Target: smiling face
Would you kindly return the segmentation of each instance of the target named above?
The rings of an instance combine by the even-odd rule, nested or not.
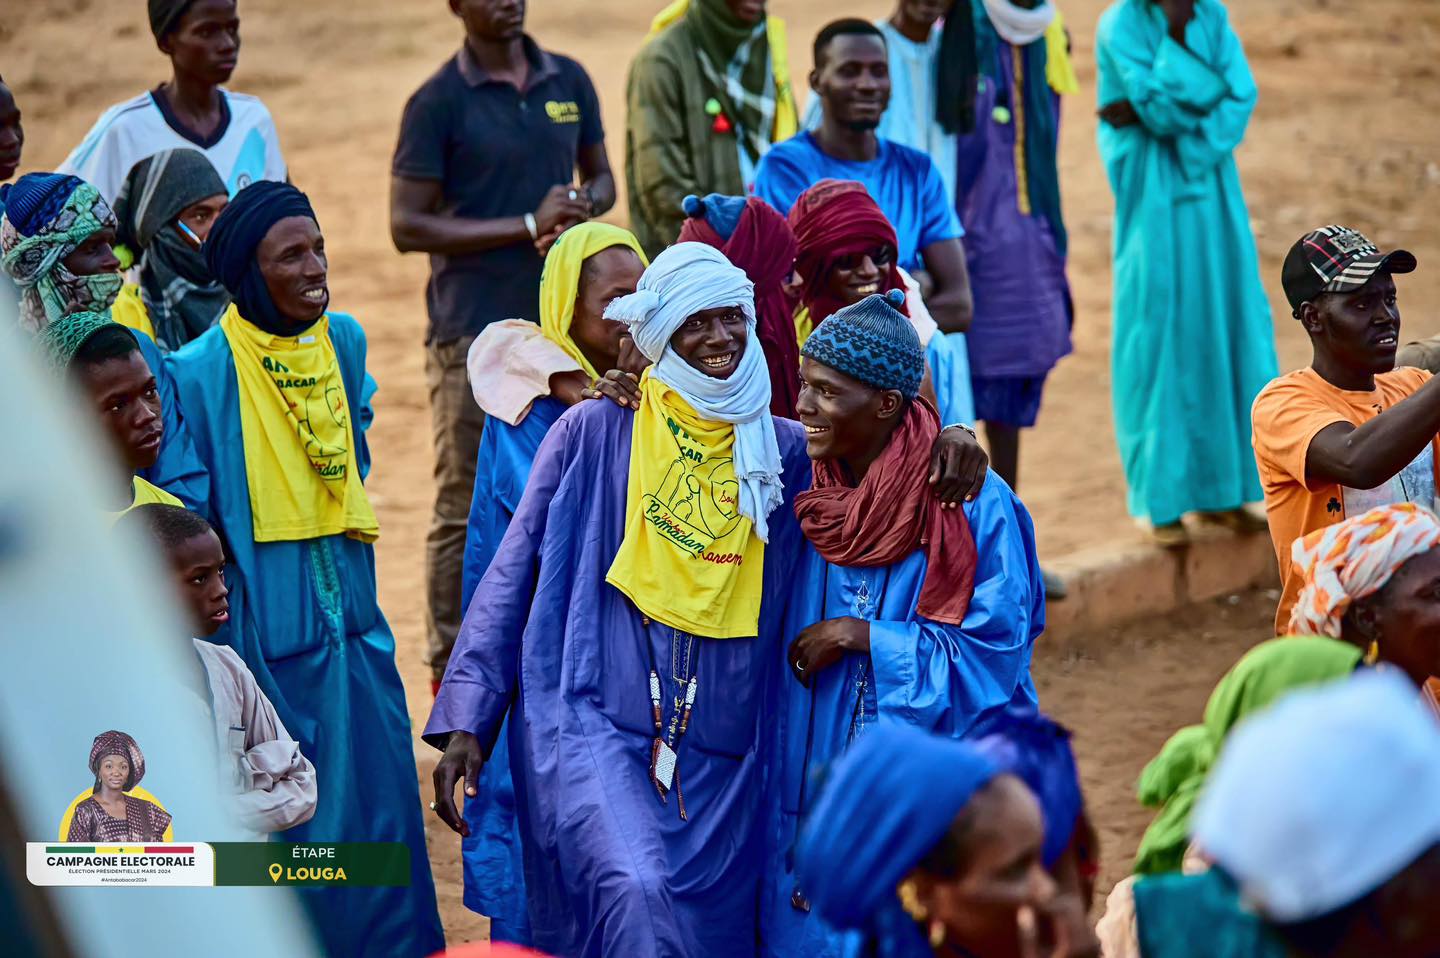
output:
[[[450,7],[453,13],[462,20],[468,36],[487,42],[501,42],[517,40],[523,35],[526,7],[525,0],[450,0]]]
[[[1043,819],[1039,803],[1018,778],[1002,774],[974,796],[962,815],[967,816],[970,824],[963,837],[960,875],[942,878],[918,871],[920,895],[929,913],[945,925],[948,943],[987,958],[1018,958],[1020,951],[1016,917],[1023,906],[1044,912],[1056,893],[1056,885],[1042,865]]]
[[[176,74],[185,76],[202,83],[214,86],[228,82],[237,65],[240,46],[239,19],[236,4],[231,0],[195,0],[181,17],[174,29],[159,41],[160,50],[170,56]]]
[[[834,37],[824,49],[821,61],[811,75],[811,86],[822,99],[825,116],[839,125],[855,131],[873,130],[879,125],[888,104],[891,88],[885,42],[881,37],[869,34],[842,34]]]
[[[86,238],[78,247],[62,260],[62,265],[76,276],[86,276],[117,272],[120,268],[120,263],[114,252],[113,247],[116,241],[116,232],[114,228],[106,227]]]
[[[77,363],[71,369],[90,397],[120,461],[132,472],[150,468],[156,463],[164,433],[161,403],[154,376],[141,353],[137,349],[125,355],[91,364]]]
[[[215,634],[229,620],[228,591],[224,578],[225,557],[218,535],[208,530],[203,533],[186,539],[171,549],[169,558],[176,577],[182,606],[190,611],[196,635],[207,637]]]
[[[850,467],[852,474],[860,476],[885,447],[904,410],[904,399],[900,391],[876,389],[805,355],[800,364],[801,389],[796,403],[797,417],[805,428],[807,455],[813,460],[841,460]]]
[[[569,335],[599,374],[618,367],[621,341],[630,334],[625,323],[603,318],[604,311],[615,298],[635,292],[644,269],[639,256],[629,247],[618,246],[605,249],[587,258],[583,264]]]
[[[101,785],[111,791],[122,791],[128,783],[130,774],[130,764],[125,757],[118,755],[107,755],[101,760],[97,774],[97,778]]]
[[[726,379],[738,368],[748,340],[748,325],[743,311],[738,305],[703,310],[688,317],[672,336],[670,343],[672,349],[691,366],[715,378]]]
[[[256,257],[268,291],[278,312],[298,328],[309,326],[323,315],[329,303],[328,268],[323,236],[315,220],[304,216],[294,216],[280,220],[271,227],[257,248]]]
[[[13,177],[20,163],[24,137],[20,111],[9,88],[0,81],[0,181],[5,181]]]
[[[1378,374],[1394,369],[1400,325],[1396,285],[1389,272],[1377,272],[1361,289],[1347,293],[1322,293],[1314,301],[1301,304],[1299,318],[1310,336],[1317,353],[1322,352],[1344,369],[1363,374]]]
[[[825,278],[826,287],[830,297],[849,305],[859,302],[867,296],[881,291],[881,283],[888,277],[890,268],[895,258],[894,248],[888,245],[880,245],[869,251],[849,254],[837,258],[833,261]]]

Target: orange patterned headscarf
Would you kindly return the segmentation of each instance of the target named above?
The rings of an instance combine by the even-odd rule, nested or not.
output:
[[[1343,615],[1353,603],[1380,590],[1407,560],[1440,546],[1440,518],[1411,502],[1382,506],[1310,534],[1294,543],[1291,559],[1304,581],[1288,627],[1291,634],[1340,637]]]

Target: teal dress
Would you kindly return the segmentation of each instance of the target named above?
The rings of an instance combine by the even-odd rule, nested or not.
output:
[[[1197,0],[1183,46],[1168,37],[1165,15],[1151,0],[1118,0],[1102,14],[1097,30],[1099,104],[1129,100],[1141,121],[1123,128],[1099,123],[1099,147],[1114,194],[1112,384],[1116,436],[1128,485],[1129,512],[1159,525],[1174,522],[1187,511],[1224,511],[1263,498],[1251,445],[1251,404],[1258,393],[1277,373],[1273,327],[1233,152],[1242,140],[1257,97],[1255,83],[1224,6],[1216,0]]]
[[[300,894],[328,954],[421,958],[444,948],[426,845],[409,716],[395,660],[395,640],[377,602],[374,546],[344,536],[262,543],[254,541],[234,360],[224,333],[218,324],[167,358],[195,447],[210,474],[212,518],[227,543],[231,621],[214,640],[228,644],[241,656],[316,769],[320,799],[313,820],[277,835],[284,842],[402,842],[410,848],[410,886],[305,889]],[[361,426],[354,445],[362,477],[369,473],[370,455],[364,433],[371,420],[368,402],[374,386],[367,374],[364,329],[350,316],[331,312],[329,327],[354,421]]]
[[[1259,917],[1243,908],[1235,884],[1217,868],[1198,875],[1170,874],[1143,878],[1134,885],[1136,922],[1143,958],[1287,958],[1287,948]]]

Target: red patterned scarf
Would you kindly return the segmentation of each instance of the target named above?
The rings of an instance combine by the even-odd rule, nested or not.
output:
[[[851,567],[890,566],[919,548],[925,548],[928,564],[919,599],[918,613],[933,621],[954,625],[961,624],[973,592],[978,552],[963,508],[944,510],[928,486],[932,447],[940,430],[937,411],[925,399],[914,399],[880,456],[872,463],[858,487],[847,485],[840,462],[831,459],[813,462],[813,488],[796,496],[795,509],[805,535],[828,562]]]
[[[800,249],[794,266],[805,283],[801,295],[815,327],[849,302],[830,295],[827,289],[827,280],[836,260],[844,256],[871,251],[882,244],[898,251],[898,242],[894,228],[861,182],[826,179],[817,182],[799,196],[787,217]],[[893,255],[887,276],[880,291],[905,288]]]

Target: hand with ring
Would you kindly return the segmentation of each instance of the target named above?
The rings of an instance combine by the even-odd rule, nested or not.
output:
[[[787,657],[796,680],[808,686],[814,675],[839,661],[846,652],[869,653],[869,622],[849,616],[818,622],[804,629],[791,644]]]

